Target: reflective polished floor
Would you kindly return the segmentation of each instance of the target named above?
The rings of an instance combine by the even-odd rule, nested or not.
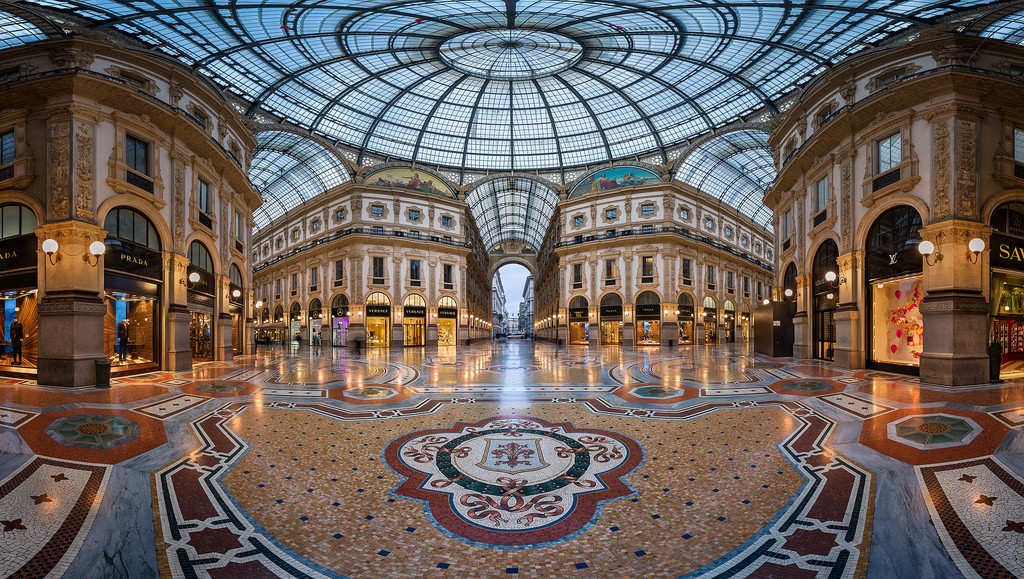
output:
[[[746,345],[657,349],[561,347],[516,340],[449,350],[430,349],[354,352],[326,347],[316,351],[261,347],[257,355],[197,366],[194,371],[116,378],[111,390],[59,390],[11,378],[0,383],[0,575],[90,577],[493,577],[513,575],[532,577],[900,577],[1024,577],[1024,382],[951,390],[921,386],[916,380],[876,371],[846,371],[818,361],[755,356]]]

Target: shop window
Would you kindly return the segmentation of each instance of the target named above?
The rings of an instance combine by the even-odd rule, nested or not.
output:
[[[453,264],[443,264],[443,289],[448,290],[454,290],[453,275]]]
[[[583,264],[577,263],[572,265],[572,285],[573,289],[581,289],[583,286]]]
[[[889,171],[897,167],[902,160],[902,144],[901,133],[897,132],[876,142],[876,174],[880,175]]]
[[[437,338],[438,346],[446,347],[451,347],[456,345],[457,341],[458,319],[458,306],[456,301],[450,296],[444,296],[438,301],[437,328]]]
[[[682,274],[683,284],[689,286],[693,286],[692,264],[692,260],[684,258],[682,261]]]
[[[380,285],[385,283],[384,257],[372,257],[372,268],[371,283]]]
[[[421,287],[421,260],[410,260],[409,271],[410,285],[414,287]]]
[[[10,179],[14,177],[15,139],[15,132],[12,130],[0,134],[0,180]]]
[[[126,182],[149,193],[154,193],[154,186],[150,176],[150,144],[131,135],[126,135],[125,150],[125,162],[127,169]]]
[[[715,268],[711,265],[706,265],[706,286],[708,290],[716,290],[715,275]]]

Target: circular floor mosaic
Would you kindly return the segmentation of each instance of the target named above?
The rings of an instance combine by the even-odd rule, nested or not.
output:
[[[57,442],[63,445],[87,448],[95,448],[108,449],[135,440],[139,437],[140,427],[138,423],[117,416],[90,414],[82,414],[56,420],[46,428],[46,432]]]
[[[602,431],[577,430],[567,423],[554,424],[532,417],[495,417],[472,424],[458,423],[449,429],[413,432],[392,442],[383,453],[389,465],[408,479],[395,490],[397,494],[426,502],[434,519],[447,531],[466,540],[497,546],[539,546],[570,537],[593,519],[601,502],[629,495],[633,492],[621,479],[641,463],[642,451],[636,442],[620,434]]]

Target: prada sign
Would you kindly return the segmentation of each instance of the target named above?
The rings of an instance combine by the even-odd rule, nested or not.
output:
[[[122,272],[149,279],[162,280],[162,256],[157,252],[145,247],[115,239],[108,239],[106,242],[107,250],[104,256],[104,265],[105,269]],[[199,290],[208,293],[212,293],[207,290]]]
[[[589,309],[587,308],[569,308],[569,319],[572,321],[587,321],[588,317]]]
[[[4,272],[17,269],[37,267],[37,248],[38,238],[33,233],[0,241],[0,271]]]
[[[366,305],[366,317],[390,317],[391,313],[391,305]]]
[[[660,305],[655,304],[636,305],[636,319],[641,320],[656,320],[660,319]]]
[[[1024,271],[1024,239],[1013,237],[998,233],[993,233],[990,239],[990,263],[991,267],[1020,271]]]
[[[443,319],[457,319],[458,309],[450,307],[438,307],[438,318]]]
[[[600,315],[602,319],[607,318],[621,318],[623,314],[621,305],[614,306],[600,306]]]
[[[423,306],[403,306],[403,312],[405,317],[422,318],[426,318],[426,308]]]

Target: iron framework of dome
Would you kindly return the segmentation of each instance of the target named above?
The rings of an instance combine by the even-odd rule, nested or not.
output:
[[[85,18],[87,28],[120,31],[172,56],[218,82],[248,104],[248,115],[275,117],[355,150],[359,163],[367,155],[450,168],[465,177],[467,172],[556,171],[633,159],[666,164],[673,149],[738,120],[775,113],[775,103],[836,62],[912,26],[930,26],[954,13],[982,19],[988,7],[1007,4],[980,0],[831,0],[825,3],[772,0],[683,2],[602,0],[325,0],[318,2],[236,0],[227,4],[186,0],[24,0],[13,5],[21,10],[45,6],[71,18]],[[10,46],[37,39],[40,33],[12,16],[12,26],[21,27],[16,38],[4,40]],[[766,227],[765,211],[747,214]]]

